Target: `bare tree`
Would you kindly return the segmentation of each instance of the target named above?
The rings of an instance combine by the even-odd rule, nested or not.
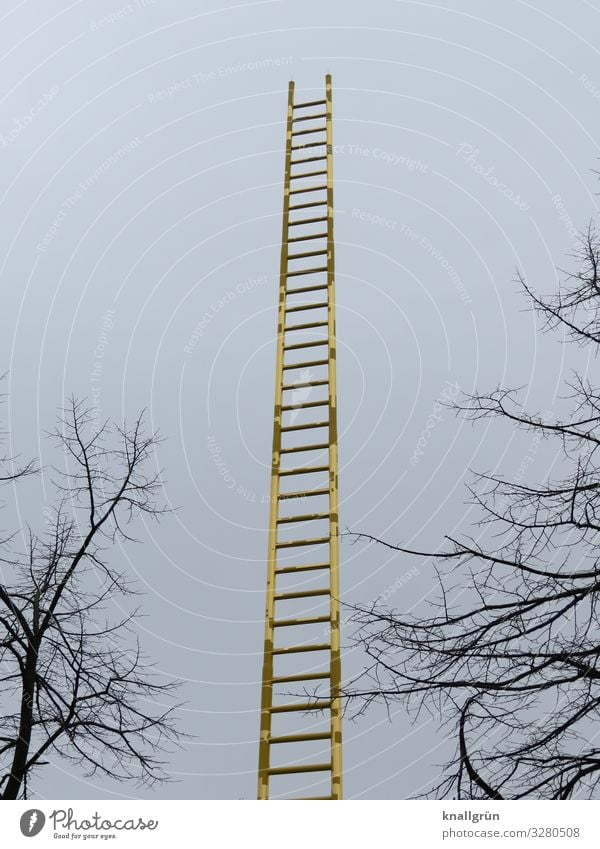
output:
[[[364,709],[372,700],[404,700],[417,711],[424,707],[451,724],[456,742],[455,755],[430,793],[441,797],[510,799],[527,798],[565,799],[600,796],[600,774],[600,388],[576,373],[569,382],[569,412],[564,418],[525,411],[516,392],[503,389],[466,397],[455,406],[472,420],[496,418],[554,444],[556,451],[556,477],[530,485],[495,475],[479,475],[470,490],[482,518],[476,535],[447,539],[440,552],[426,553],[374,540],[400,552],[428,559],[437,572],[439,593],[424,612],[405,615],[377,604],[356,609],[357,637],[370,659],[363,676],[350,685],[346,694]],[[600,350],[600,239],[590,226],[575,255],[576,271],[567,275],[556,296],[545,300],[520,276],[520,282],[547,329],[564,329],[568,340]],[[375,539],[359,533],[356,539]]]
[[[141,653],[132,623],[139,611],[127,599],[137,594],[134,588],[111,563],[123,543],[132,541],[129,526],[140,515],[159,517],[166,509],[158,502],[161,486],[160,475],[150,470],[158,435],[145,433],[141,416],[132,426],[97,425],[90,410],[73,400],[65,411],[52,437],[65,454],[65,468],[51,471],[56,500],[46,520],[46,528],[37,534],[30,528],[0,541],[0,799],[27,798],[27,785],[39,768],[58,755],[83,768],[87,776],[104,775],[119,780],[133,779],[146,784],[165,778],[163,753],[178,737],[174,722],[173,682],[158,675]],[[14,483],[36,470],[32,464],[19,468],[5,457],[3,480]],[[24,541],[16,551],[18,538]]]

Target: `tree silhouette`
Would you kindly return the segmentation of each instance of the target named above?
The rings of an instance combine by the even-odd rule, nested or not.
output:
[[[347,687],[347,698],[358,700],[362,711],[374,700],[405,700],[411,707],[427,707],[450,722],[456,738],[456,753],[430,794],[443,797],[511,799],[528,798],[566,799],[598,796],[600,776],[600,608],[600,388],[575,372],[568,384],[572,411],[563,419],[523,410],[518,392],[502,389],[466,397],[454,405],[470,420],[499,419],[556,445],[557,478],[531,485],[494,475],[478,475],[470,491],[482,515],[477,537],[448,538],[438,553],[418,552],[380,540],[374,541],[407,554],[430,558],[437,571],[439,593],[423,614],[405,615],[377,604],[355,609],[356,637],[370,661],[362,676]],[[520,283],[546,329],[564,329],[568,340],[597,352],[600,345],[600,239],[591,225],[575,252],[576,270],[566,275],[555,296],[545,300],[520,276]],[[365,534],[353,534],[356,539],[376,539]]]
[[[104,775],[116,779],[149,783],[166,778],[161,757],[178,736],[174,722],[173,681],[161,678],[141,653],[132,624],[139,611],[126,602],[137,591],[111,563],[110,552],[131,541],[130,524],[142,515],[158,518],[166,509],[158,503],[161,486],[160,474],[148,471],[159,436],[145,433],[141,415],[132,425],[96,424],[91,410],[73,399],[65,410],[52,437],[65,454],[64,468],[51,471],[56,500],[47,517],[45,529],[38,534],[31,529],[0,539],[0,799],[26,798],[31,777],[52,757],[60,756],[84,768],[86,776]],[[38,472],[32,463],[20,468],[9,458],[4,458],[2,481],[18,484],[23,477]],[[23,541],[18,551],[15,544],[19,536]]]

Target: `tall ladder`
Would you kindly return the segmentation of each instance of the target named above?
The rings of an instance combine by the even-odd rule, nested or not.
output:
[[[296,796],[292,798],[342,799],[341,723],[341,695],[338,524],[338,481],[333,203],[332,80],[327,75],[325,99],[294,103],[294,81],[289,83],[280,277],[268,556],[268,564],[259,756],[258,799],[289,798],[289,790],[273,788],[273,778],[306,773],[323,773],[304,777],[304,783],[326,785],[322,795]],[[309,615],[288,615],[289,605],[307,605]],[[282,731],[276,728],[282,719],[289,723]],[[314,689],[325,686],[327,692],[319,693]]]

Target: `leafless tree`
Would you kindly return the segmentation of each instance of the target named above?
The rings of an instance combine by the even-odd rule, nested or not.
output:
[[[158,435],[145,433],[141,416],[131,426],[97,425],[91,410],[73,400],[65,410],[52,437],[64,454],[64,465],[49,472],[56,497],[40,533],[28,528],[0,539],[0,799],[26,798],[28,782],[49,759],[60,756],[81,767],[87,776],[105,775],[115,779],[151,783],[166,778],[163,759],[170,744],[177,742],[173,700],[176,683],[159,675],[140,651],[133,624],[139,610],[131,604],[137,590],[111,562],[119,556],[122,544],[133,541],[129,526],[140,515],[158,517],[166,510],[160,503],[161,478],[152,468]],[[9,458],[4,458],[2,480],[13,484],[38,470],[31,464],[19,467]]]
[[[376,604],[356,610],[357,638],[370,658],[365,673],[348,687],[347,696],[363,709],[374,700],[404,700],[417,711],[428,708],[451,725],[456,742],[455,754],[430,794],[442,797],[508,799],[531,798],[570,799],[600,796],[600,388],[575,372],[568,384],[568,413],[564,416],[527,412],[519,402],[519,393],[503,389],[466,397],[455,406],[471,420],[498,419],[554,444],[557,458],[554,477],[533,485],[496,475],[479,475],[470,490],[482,518],[476,534],[459,538],[447,537],[440,551],[429,553],[374,540],[406,554],[425,558],[436,569],[439,591],[423,612],[406,614]],[[563,329],[570,341],[600,351],[600,239],[591,226],[576,251],[576,271],[566,275],[556,296],[547,299],[537,294],[522,276],[520,282],[546,329]],[[375,539],[364,534],[355,534],[356,539]]]

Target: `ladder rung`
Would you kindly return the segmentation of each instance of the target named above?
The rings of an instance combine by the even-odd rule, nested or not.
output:
[[[332,800],[340,798],[336,796],[329,795],[329,796],[305,797],[292,797],[293,800],[307,801],[324,800]]]
[[[274,648],[272,650],[272,654],[276,655],[309,652],[314,651],[329,651],[332,646],[328,643],[324,643],[320,644],[309,644],[297,646]],[[280,572],[291,571],[288,569],[286,570],[277,570]]]
[[[313,309],[328,308],[328,302],[319,302],[321,303],[304,304],[287,308],[285,310],[286,313],[290,313]]]
[[[311,733],[271,737],[269,741],[271,744],[304,742],[331,739],[331,732],[321,732],[312,734]],[[303,676],[288,676],[287,678],[279,679],[275,679],[279,682],[301,680],[310,680]],[[328,672],[326,675],[328,678]]]
[[[320,422],[302,423],[304,424],[290,425],[281,427],[281,433],[314,428],[329,427],[329,421],[318,421]]]
[[[277,549],[303,547],[330,543],[330,536],[325,537],[309,538],[306,539],[282,541],[275,544]]]
[[[289,210],[305,209],[308,208],[320,206],[327,206],[327,200],[322,200],[320,201],[312,202],[308,203],[291,205],[289,206]],[[288,223],[292,224],[295,222],[290,222]]]
[[[274,706],[269,709],[273,713],[303,711],[322,710],[331,707],[332,701],[333,700],[329,699],[319,704],[308,702]]]
[[[317,564],[310,564],[302,566],[288,567],[284,567],[275,570],[277,574],[288,574],[298,572],[319,570],[330,569],[330,563],[319,563]],[[331,646],[323,644],[320,648],[306,649],[309,650],[320,650],[329,649]],[[273,653],[282,653],[281,651],[273,650]],[[296,650],[302,650],[301,648]]]
[[[311,239],[326,239],[329,234],[327,233],[311,233],[307,236],[294,236],[290,239],[288,239],[288,244],[292,244],[295,242],[307,242]]]
[[[326,379],[322,380],[309,381],[293,384],[286,384],[282,386],[282,391],[288,390],[292,390],[309,387],[326,385],[330,382]]]
[[[289,272],[289,271],[284,275],[287,277],[301,276],[303,275],[321,272],[327,272],[329,267],[325,266],[326,267],[314,267],[306,269],[302,269]]]
[[[299,765],[284,767],[273,767],[268,770],[268,774],[272,776],[277,775],[293,774],[315,772],[331,771],[331,763],[322,763],[320,764],[313,764]]]
[[[280,493],[279,498],[281,500],[285,500],[293,498],[329,495],[329,489],[325,488],[320,488],[320,489],[304,491],[298,491],[287,493]]]
[[[326,126],[321,128],[317,128],[309,129],[305,130],[295,131],[291,133],[292,137],[297,136],[322,132],[326,132]]]
[[[321,100],[306,102],[297,104],[293,104],[293,109],[302,108],[318,105],[326,105],[326,99]]]
[[[323,340],[317,340],[301,343],[297,343],[289,345],[284,346],[284,352],[306,348],[320,346],[324,345],[328,345],[329,340],[327,338]]]
[[[290,180],[296,179],[300,179],[312,177],[326,175],[328,170],[319,170],[310,172],[290,174]],[[291,195],[296,192],[290,192]],[[296,164],[295,162],[290,164]],[[325,156],[321,158],[326,158]]]
[[[330,594],[330,590],[326,587],[325,589],[309,590],[294,592],[281,593],[274,596],[275,601],[288,600],[321,596]],[[303,680],[305,676],[294,676],[288,680]],[[318,677],[327,677],[328,673],[318,673]]]
[[[329,398],[324,400],[314,401],[305,402],[297,404],[283,405],[281,409],[284,411],[290,411],[298,409],[311,408],[321,406],[329,406]]]
[[[324,365],[328,365],[329,360],[325,359],[321,359],[323,360],[305,361],[300,363],[288,364],[283,365],[283,370],[292,370],[298,368],[314,367]]]
[[[296,254],[288,254],[288,260],[305,258],[314,256],[325,255],[329,252],[327,248],[326,249],[313,251],[304,252]]]
[[[274,627],[285,626],[311,624],[318,624],[331,621],[329,616],[323,616],[321,617],[313,617],[294,619],[281,620],[274,623]],[[290,676],[282,681],[274,681],[274,683],[281,683],[284,681],[295,681],[325,678],[329,678],[329,673],[316,673],[312,674]],[[328,595],[329,590],[303,594],[301,593],[291,594],[285,595],[285,598],[301,598],[312,595]],[[280,600],[278,596],[275,600]]]
[[[290,190],[289,194],[292,195],[317,191],[323,191],[327,190],[327,185],[315,186],[298,189]]]
[[[314,142],[292,146],[291,145],[291,150],[302,150],[307,148],[320,147],[327,145],[325,140],[320,142]]]
[[[331,618],[328,616],[320,616],[279,620],[273,622],[273,627],[284,627],[308,625],[319,624],[323,624],[327,622],[331,622]]]
[[[327,519],[331,517],[329,511],[324,513],[305,514],[294,516],[288,516],[277,519],[278,524],[290,523],[304,521],[310,521],[320,519]],[[304,593],[295,593],[288,597],[303,597]],[[311,591],[312,594],[321,594],[321,590],[317,591]]]
[[[289,469],[279,469],[279,476],[287,476],[299,474],[307,474],[326,471],[329,472],[330,470],[328,465],[326,466],[320,466],[308,467]]]
[[[311,329],[311,328],[327,326],[329,322],[325,321],[315,322],[303,324],[284,326],[284,332],[298,330]]]
[[[313,444],[302,446],[296,446],[284,448],[280,448],[280,454],[286,454],[299,452],[306,451],[321,450],[329,448],[329,443],[320,443],[318,444]],[[286,410],[286,407],[282,407],[282,410]],[[298,407],[292,407],[292,409],[296,409]],[[328,403],[327,401],[322,403]]]
[[[290,165],[304,164],[307,163],[325,160],[327,159],[327,154],[317,156],[302,158],[304,159],[291,160]],[[321,173],[327,173],[325,171]]]
[[[286,295],[290,295],[304,293],[314,291],[324,290],[328,289],[328,284],[326,283],[311,286],[295,288],[286,290]]]
[[[327,113],[318,113],[313,115],[308,115],[293,117],[292,120],[294,123],[303,121],[314,120],[322,118],[327,118]]]
[[[323,239],[328,237],[328,233],[326,232],[324,233],[320,233],[307,235],[298,237],[288,238],[288,243],[292,243],[309,240]]]
[[[294,221],[288,221],[288,227],[316,223],[324,222],[328,220],[327,216],[318,217],[306,219],[302,219]]]

